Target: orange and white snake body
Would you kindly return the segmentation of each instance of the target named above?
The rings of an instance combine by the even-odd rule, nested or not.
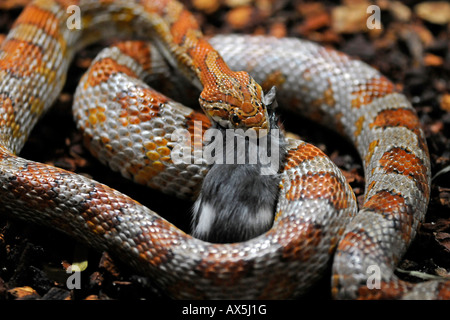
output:
[[[449,282],[433,281],[413,285],[397,279],[392,270],[414,237],[419,223],[424,217],[430,196],[430,162],[425,138],[415,111],[404,95],[397,91],[391,82],[374,69],[341,53],[302,40],[243,36],[219,36],[206,41],[192,15],[175,0],[148,1],[36,0],[25,8],[0,48],[0,211],[5,214],[58,229],[100,250],[107,250],[153,280],[158,287],[173,298],[293,298],[305,293],[323,274],[329,263],[333,262],[332,291],[334,298],[450,298]],[[156,70],[148,45],[138,42],[125,42],[102,52],[82,79],[75,96],[74,113],[79,127],[83,129],[89,149],[112,168],[135,181],[177,196],[190,197],[196,196],[209,167],[200,154],[192,153],[193,161],[179,164],[172,162],[173,143],[171,136],[176,129],[186,129],[196,142],[194,123],[201,120],[201,135],[215,122],[226,128],[269,129],[269,123],[261,82],[274,73],[283,79],[277,88],[278,104],[302,113],[334,128],[353,142],[363,160],[366,183],[364,205],[358,211],[354,195],[341,172],[318,148],[299,140],[288,140],[286,160],[281,166],[279,191],[272,229],[248,241],[223,244],[205,242],[188,235],[149,209],[121,193],[91,179],[51,166],[24,159],[17,156],[37,120],[53,103],[62,89],[70,62],[77,50],[91,42],[113,35],[151,36],[162,55],[202,90],[199,101],[204,113],[192,110],[151,89],[141,80]],[[69,5],[79,6],[82,18],[82,29],[67,29]],[[368,268],[374,265],[381,269],[380,288],[370,290],[366,285]]]

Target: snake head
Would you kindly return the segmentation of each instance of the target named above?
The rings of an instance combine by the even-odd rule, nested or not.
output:
[[[199,99],[201,107],[210,119],[222,127],[232,129],[241,128],[245,130],[251,128],[259,132],[260,128],[269,131],[269,122],[266,102],[271,102],[274,98],[274,93],[272,98],[266,98],[260,85],[246,72],[241,71],[225,75],[217,79],[212,85],[205,85]]]

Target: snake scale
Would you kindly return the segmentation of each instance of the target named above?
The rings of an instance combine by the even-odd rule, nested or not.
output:
[[[397,91],[391,82],[374,69],[341,53],[302,40],[243,36],[218,36],[206,41],[192,15],[176,0],[149,1],[36,0],[26,7],[11,29],[0,50],[0,209],[3,214],[58,229],[99,250],[107,250],[153,280],[160,289],[172,298],[294,298],[306,293],[332,262],[332,293],[334,298],[450,298],[449,282],[434,281],[412,284],[399,280],[392,271],[415,235],[418,224],[424,218],[430,194],[430,164],[425,138],[414,110],[404,95]],[[205,113],[194,111],[151,89],[140,79],[156,77],[169,71],[143,42],[125,42],[104,50],[83,77],[75,95],[74,115],[90,150],[114,170],[135,181],[180,197],[195,198],[208,168],[201,154],[193,152],[191,163],[175,164],[172,134],[180,127],[192,134],[193,148],[202,146],[198,139],[210,126],[212,120],[231,128],[268,128],[267,112],[263,103],[264,93],[258,84],[276,77],[279,104],[333,127],[353,142],[363,161],[366,183],[364,205],[358,212],[354,194],[340,171],[318,148],[299,140],[289,139],[286,160],[280,172],[280,191],[273,228],[261,235],[245,242],[222,244],[208,243],[191,237],[149,209],[123,194],[91,179],[51,166],[17,157],[36,121],[53,103],[62,89],[71,59],[80,48],[106,37],[131,36],[146,37],[150,35],[165,59],[201,90],[200,103]],[[71,4],[80,7],[82,27],[74,30],[66,27]],[[372,289],[367,287],[368,269],[375,265],[381,270],[379,287]],[[230,70],[248,70],[249,74]]]

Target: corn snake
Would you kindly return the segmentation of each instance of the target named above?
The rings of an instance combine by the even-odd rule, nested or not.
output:
[[[118,192],[79,176],[17,158],[4,149],[2,153],[2,166],[14,171],[2,171],[2,184],[10,186],[2,191],[1,202],[17,216],[22,215],[43,224],[46,216],[58,228],[98,248],[111,250],[153,278],[162,278],[158,282],[171,296],[179,298],[193,297],[212,298],[220,297],[285,298],[303,293],[314,280],[338,241],[336,234],[344,233],[346,237],[340,242],[334,265],[334,288],[336,297],[356,297],[358,278],[364,277],[369,260],[353,268],[348,267],[349,256],[370,255],[383,269],[386,278],[382,292],[374,291],[375,296],[397,297],[411,286],[391,279],[392,266],[405,249],[425,211],[429,192],[429,167],[425,141],[415,114],[404,97],[394,91],[390,82],[375,71],[338,53],[307,43],[285,40],[286,46],[277,41],[230,37],[213,39],[213,47],[218,48],[222,45],[234,69],[246,69],[241,65],[249,60],[264,63],[277,48],[293,47],[292,53],[302,63],[296,80],[286,79],[285,86],[292,86],[294,81],[301,84],[299,90],[304,93],[305,113],[317,118],[318,106],[331,117],[339,129],[360,140],[355,142],[367,166],[369,189],[365,208],[348,227],[349,217],[355,209],[353,197],[339,170],[329,163],[319,150],[302,142],[291,142],[291,162],[286,163],[284,193],[280,198],[278,223],[268,234],[247,243],[218,246],[205,244],[185,235],[164,220]],[[132,79],[133,86],[123,87],[124,75],[133,76],[132,59],[126,57],[127,51],[132,58],[134,50],[123,48],[110,49],[112,57],[99,58],[100,63],[106,64],[106,69],[96,69],[97,63],[90,68],[92,81],[76,103],[84,105],[83,101],[97,99],[95,106],[79,112],[77,117],[84,123],[83,112],[89,116],[88,125],[109,117],[100,100],[108,98],[109,89],[117,87],[124,92],[138,94],[147,102],[155,98],[158,109],[146,109],[143,115],[138,115],[128,96],[113,96],[115,104],[130,113],[121,120],[150,125],[141,130],[152,131],[156,139],[146,148],[150,166],[131,165],[123,170],[121,164],[132,163],[123,155],[134,154],[132,150],[121,150],[109,165],[130,177],[151,176],[150,185],[183,196],[194,192],[206,171],[194,166],[177,170],[192,172],[177,182],[175,168],[163,164],[169,152],[166,133],[160,133],[166,124],[187,126],[195,119],[208,120],[201,114],[195,113],[146,88]],[[106,152],[101,147],[111,148],[107,140],[123,140],[116,148],[129,144],[135,127],[125,136],[112,126],[106,128],[111,136],[96,132],[90,146],[94,153]],[[26,134],[22,137],[16,129],[31,127],[30,116],[15,114],[24,122],[1,124],[13,130],[1,133],[11,147],[11,136],[23,143]],[[25,16],[18,23],[15,37],[20,38],[21,25],[29,24],[46,33],[56,32],[50,25],[42,26],[30,21]],[[314,191],[303,191],[302,184],[314,181],[332,186]],[[409,189],[393,191],[383,186],[403,178]],[[3,95],[3,112],[8,113],[20,103]],[[334,95],[342,89],[342,73],[354,99]],[[395,141],[389,131],[398,128],[409,137],[406,141]],[[18,76],[27,69],[13,69],[10,64],[3,64],[1,69]],[[392,235],[393,240],[386,240],[386,248],[377,245],[378,237],[384,233]],[[30,108],[39,113],[43,112],[39,99],[31,99]],[[266,67],[253,66],[254,70],[263,70],[256,78],[264,79],[271,71]],[[238,55],[248,46],[255,55],[252,60]],[[67,211],[78,222],[73,226],[68,218],[61,219],[57,215]],[[391,160],[399,157],[411,162],[406,170],[401,168],[405,163]],[[444,285],[432,283],[436,292],[448,292]],[[388,217],[402,226],[402,233],[388,223]],[[59,66],[52,78],[63,78],[63,66]],[[285,98],[293,106],[292,88],[288,88]],[[48,9],[38,0],[33,10]],[[381,231],[372,229],[373,221],[379,221]],[[392,259],[384,262],[387,250],[392,250]],[[51,177],[58,176],[69,181],[67,185]],[[322,202],[310,198],[321,192]],[[59,204],[53,203],[59,194],[64,197]],[[316,168],[323,168],[319,175],[310,174]],[[319,75],[327,73],[333,76],[322,80]],[[373,115],[366,109],[366,105],[374,106]],[[62,9],[55,4],[50,7],[59,13]],[[349,106],[360,111],[347,114]],[[308,208],[315,217],[306,219]],[[272,68],[283,70],[283,66],[272,64]],[[389,212],[391,202],[399,206]],[[13,152],[20,150],[20,146],[9,148]],[[55,61],[67,63],[64,59],[55,57]],[[147,116],[156,112],[160,117]],[[307,206],[305,212],[296,209]],[[104,234],[105,239],[93,235]],[[104,71],[104,80],[98,77]],[[392,178],[383,178],[388,172]],[[67,36],[74,46],[75,40]],[[87,16],[90,10],[82,9]],[[43,72],[41,65],[36,72]],[[314,213],[321,208],[322,214]],[[108,88],[100,90],[105,83]],[[141,73],[146,71],[137,66]]]

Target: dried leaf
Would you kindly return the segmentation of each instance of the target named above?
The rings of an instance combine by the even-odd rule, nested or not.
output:
[[[430,2],[423,2],[414,6],[414,10],[419,17],[429,22],[437,24],[442,24],[442,25],[446,24],[450,22],[450,3],[443,1],[432,1]]]
[[[393,1],[388,3],[388,9],[389,11],[398,21],[405,22],[409,21],[411,17],[411,11],[406,5],[399,1]]]
[[[424,58],[424,65],[427,66],[431,66],[435,67],[442,66],[444,62],[443,58],[440,57],[430,53],[427,53]]]
[[[444,278],[449,278],[450,280],[450,272],[449,272],[445,269],[441,267],[437,267],[435,271],[437,275],[438,275]]]
[[[338,33],[354,33],[362,31],[368,31],[367,24],[367,20],[368,16],[367,13],[368,3],[356,3],[351,5],[345,6],[341,6],[335,7],[332,11],[332,26],[334,31]]]
[[[8,290],[9,295],[10,294],[17,299],[32,298],[38,298],[40,297],[38,293],[32,288],[28,286],[23,286],[25,287],[18,287]]]
[[[436,232],[435,238],[439,244],[445,251],[450,253],[450,234],[445,232],[438,232],[437,234]]]
[[[446,93],[441,97],[440,102],[440,108],[445,111],[450,111],[450,93]]]
[[[103,252],[101,259],[99,263],[99,267],[103,268],[106,270],[115,277],[119,277],[120,275],[120,273],[115,264],[112,258],[105,252]]]
[[[8,10],[11,9],[21,7],[23,7],[30,3],[33,0],[1,0],[0,3],[0,9]]]
[[[219,9],[220,5],[220,1],[216,0],[193,0],[192,3],[193,7],[198,10],[201,11],[202,11],[208,14],[211,14]]]
[[[226,18],[227,22],[234,28],[237,29],[241,29],[247,26],[251,23],[252,19],[251,18],[253,14],[254,10],[254,8],[250,6],[242,6],[231,10],[227,15]]]

